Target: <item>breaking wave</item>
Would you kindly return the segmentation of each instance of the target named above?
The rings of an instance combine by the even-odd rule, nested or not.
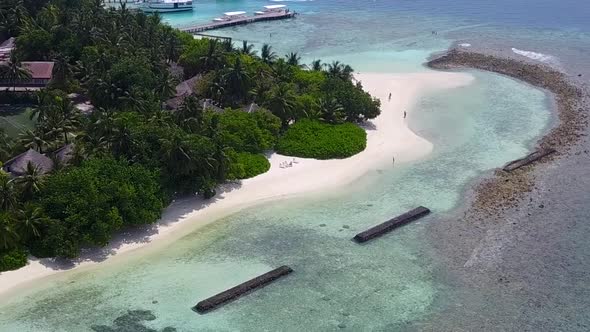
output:
[[[542,62],[553,62],[554,58],[553,56],[535,52],[516,49],[517,48],[512,48],[512,51],[517,54],[524,56],[528,58]]]

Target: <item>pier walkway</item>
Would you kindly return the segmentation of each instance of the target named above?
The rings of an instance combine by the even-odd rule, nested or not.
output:
[[[203,24],[185,27],[180,27],[179,30],[190,33],[197,33],[205,31],[246,24],[264,21],[277,20],[286,19],[295,17],[298,13],[288,11],[290,12],[271,12],[259,15],[251,16],[250,17],[238,18],[226,21],[214,22]]]

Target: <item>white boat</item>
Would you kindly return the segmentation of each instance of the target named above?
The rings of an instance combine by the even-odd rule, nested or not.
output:
[[[246,12],[244,11],[237,11],[233,12],[228,12],[224,13],[224,16],[219,18],[216,18],[212,21],[216,22],[220,22],[229,21],[237,19],[246,17]]]
[[[287,11],[286,5],[266,5],[268,6],[264,6],[264,13],[284,12]]]
[[[193,0],[145,0],[143,6],[140,7],[142,11],[149,13],[153,13],[157,12],[162,13],[176,12],[187,11],[193,11]]]
[[[268,6],[264,6],[264,10],[262,11],[257,11],[256,10],[255,15],[262,15],[274,13],[284,13],[288,11],[287,6],[285,5],[266,5]]]

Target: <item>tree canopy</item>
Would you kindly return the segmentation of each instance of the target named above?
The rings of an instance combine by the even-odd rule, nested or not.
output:
[[[105,8],[100,0],[6,0],[0,6],[0,38],[15,37],[16,47],[7,63],[0,67],[3,78],[19,79],[29,77],[22,61],[54,61],[53,78],[47,88],[34,95],[30,116],[35,125],[13,138],[0,131],[0,156],[3,162],[30,149],[51,158],[53,166],[49,174],[31,162],[20,176],[0,174],[0,269],[19,265],[26,250],[38,256],[75,257],[84,246],[102,246],[108,243],[113,233],[126,227],[154,222],[159,218],[162,208],[177,195],[200,194],[207,198],[214,196],[218,185],[227,181],[248,178],[267,171],[270,165],[263,153],[275,149],[285,153],[322,158],[341,158],[358,152],[365,147],[364,131],[354,124],[379,116],[379,101],[371,97],[354,78],[352,67],[336,62],[325,64],[318,60],[307,66],[296,51],[281,56],[268,44],[257,50],[245,40],[236,48],[230,40],[198,39],[162,23],[160,17],[129,10],[124,4],[119,9]],[[195,83],[194,92],[177,95],[176,86],[188,78]],[[88,99],[94,110],[82,112],[76,106],[72,94]],[[163,106],[173,97],[180,100],[178,107],[170,111]],[[71,151],[69,157],[64,157],[64,151]],[[313,142],[316,133],[321,139]]]

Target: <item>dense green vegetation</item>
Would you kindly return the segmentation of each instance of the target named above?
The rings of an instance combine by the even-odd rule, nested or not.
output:
[[[270,163],[264,155],[260,154],[254,154],[246,152],[235,153],[231,158],[233,161],[230,167],[228,177],[230,179],[245,179],[250,178],[268,171],[270,167]]]
[[[0,271],[6,271],[15,270],[26,265],[27,263],[27,256],[26,252],[21,249],[11,249],[11,250],[0,253]]]
[[[36,125],[14,137],[0,134],[0,158],[4,162],[30,148],[54,158],[55,168],[46,174],[30,163],[25,174],[17,177],[0,174],[1,235],[0,255],[26,250],[34,255],[75,257],[84,246],[102,246],[108,243],[113,233],[126,227],[156,222],[164,206],[177,195],[198,193],[207,199],[214,196],[217,185],[229,180],[248,178],[267,171],[270,165],[262,153],[274,149],[278,141],[282,152],[325,158],[349,156],[364,148],[364,132],[355,125],[379,114],[379,102],[363,91],[360,83],[354,81],[352,67],[335,62],[328,65],[316,60],[309,66],[301,64],[298,54],[292,52],[281,59],[267,44],[257,53],[247,41],[238,47],[231,43],[208,39],[197,39],[161,23],[158,15],[150,16],[126,9],[105,9],[100,0],[7,0],[0,4],[0,35],[4,38],[16,36],[16,47],[7,63],[0,65],[0,77],[12,80],[28,77],[21,61],[54,61],[53,81],[35,96],[31,116]],[[177,110],[165,110],[164,103],[176,94],[175,87],[179,81],[199,76],[193,95],[184,98]],[[96,109],[89,114],[81,114],[69,97],[72,92],[87,97]],[[72,159],[65,163],[54,152],[72,142],[74,147]],[[203,100],[213,101],[219,108],[203,109]],[[303,142],[314,142],[305,149],[296,147]],[[310,127],[320,129],[321,140],[317,140],[318,135]]]
[[[317,121],[304,119],[292,125],[280,139],[276,147],[277,152],[287,155],[308,158],[323,159],[346,158],[356,154],[364,150],[366,146],[366,132],[359,127],[351,123],[339,124],[328,124]]]

